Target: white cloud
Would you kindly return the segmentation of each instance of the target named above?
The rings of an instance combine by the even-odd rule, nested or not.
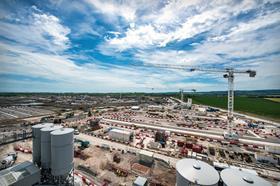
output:
[[[135,7],[131,6],[129,5],[131,5],[130,1],[126,1],[126,2],[123,1],[118,3],[117,1],[111,1],[93,0],[87,0],[87,2],[93,6],[95,8],[101,13],[112,17],[117,16],[123,17],[126,21],[132,21],[135,19],[136,15],[136,11]]]
[[[64,48],[66,48],[69,43],[69,38],[66,36],[70,33],[70,29],[60,24],[60,20],[56,17],[52,15],[42,14],[33,13],[34,21],[33,26],[39,29],[40,29],[42,34],[46,34],[51,37],[54,45],[60,46]]]
[[[130,49],[134,49],[131,53],[133,62],[138,61],[148,64],[162,64],[199,66],[210,65],[226,65],[241,68],[250,67],[257,70],[256,78],[248,80],[248,76],[236,76],[236,88],[246,89],[271,88],[279,88],[279,55],[270,56],[280,51],[279,28],[279,13],[275,11],[267,11],[263,8],[263,4],[252,1],[243,1],[239,3],[220,1],[213,2],[180,0],[163,3],[159,1],[116,1],[84,0],[91,5],[93,11],[102,14],[115,30],[97,30],[94,26],[95,20],[86,19],[77,26],[79,33],[72,33],[68,27],[64,26],[59,18],[33,7],[31,15],[23,19],[14,16],[0,20],[0,32],[3,37],[15,41],[18,45],[14,45],[10,42],[0,44],[1,61],[0,74],[9,74],[22,75],[35,78],[43,78],[51,81],[42,84],[55,91],[144,91],[153,88],[157,91],[176,91],[180,88],[190,89],[195,88],[199,91],[208,90],[227,90],[227,80],[222,78],[222,74],[207,74],[199,72],[189,72],[181,70],[170,70],[147,67],[138,68],[131,66],[126,67],[112,65],[106,66],[100,65],[104,62],[108,65],[110,61],[103,61],[96,63],[90,56],[76,55],[66,55],[62,53],[72,45],[68,35],[77,36],[86,33],[98,36],[102,33],[106,33],[105,42],[97,47],[103,54],[111,55],[116,59]],[[170,43],[175,43],[195,36],[207,32],[205,41],[193,41],[191,49],[185,49],[183,45],[178,48],[163,48]],[[247,12],[257,8],[261,10],[256,16],[248,20],[241,22],[232,18],[242,12]],[[33,81],[9,80],[15,85],[33,86],[38,90],[43,89],[40,82]],[[89,60],[87,64],[76,64],[73,59]],[[257,57],[253,59],[231,62],[232,58],[251,58]],[[85,6],[74,5],[73,10],[86,10]],[[207,77],[213,79],[213,81],[208,81]]]
[[[42,13],[33,5],[33,12],[29,15],[25,15],[27,19],[21,19],[22,21],[15,23],[11,22],[7,22],[3,20],[0,21],[0,32],[2,36],[8,39],[19,43],[25,45],[33,46],[50,51],[55,52],[62,51],[70,47],[70,41],[67,36],[70,32],[69,28],[62,25],[59,19],[53,15]],[[13,19],[18,19],[17,17]]]
[[[195,1],[183,1],[170,1],[162,6],[158,11],[153,11],[153,7],[151,8],[147,7],[146,14],[137,16],[137,19],[133,19],[133,27],[129,27],[123,32],[121,36],[107,39],[107,41],[102,48],[105,52],[106,49],[111,50],[122,51],[133,48],[147,49],[157,47],[165,47],[168,43],[181,41],[187,39],[192,38],[197,35],[206,32],[210,32],[209,37],[215,38],[218,39],[223,32],[229,30],[233,34],[237,35],[241,32],[250,32],[274,23],[279,20],[279,16],[277,12],[263,11],[256,20],[251,21],[250,24],[242,23],[235,27],[236,20],[232,20],[233,16],[253,10],[264,6],[264,3],[258,3],[252,0],[248,1],[241,1],[240,3],[219,1],[209,2],[203,2],[199,0]],[[117,9],[117,8],[123,4],[109,4]],[[137,12],[137,6],[133,8],[134,12]],[[267,12],[268,16],[260,17]],[[215,35],[212,37],[211,34]]]
[[[210,64],[216,64],[222,61],[220,56],[214,54],[201,52],[190,51],[178,50],[180,51],[172,50],[165,50],[163,51],[150,51],[152,52],[145,51],[139,52],[135,54],[135,58],[145,63],[146,64],[161,64],[180,65],[195,66],[199,65]]]
[[[245,23],[241,22],[241,23],[234,26],[229,29],[228,34],[224,35],[220,35],[216,37],[210,38],[209,39],[209,40],[218,41],[225,41],[226,39],[230,39],[232,40],[240,38],[242,38],[241,35],[257,31],[257,30],[261,29],[274,25],[279,24],[280,20],[280,14],[279,12],[275,12],[267,15],[261,15],[254,19],[250,21]]]

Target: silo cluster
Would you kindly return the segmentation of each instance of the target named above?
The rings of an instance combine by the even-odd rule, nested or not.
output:
[[[47,169],[51,168],[51,134],[52,131],[57,130],[62,128],[62,126],[56,126],[52,125],[54,126],[46,127],[41,129],[41,166],[43,169]]]
[[[39,165],[37,166],[41,166],[41,129],[47,127],[53,126],[53,123],[41,123],[43,124],[39,124],[32,126],[32,130],[33,144],[33,154],[32,152],[33,159],[33,163]]]
[[[43,173],[49,173],[52,177],[56,178],[57,177],[66,178],[73,169],[74,163],[73,164],[74,156],[74,128],[64,128],[58,125],[54,125],[51,123],[44,123],[42,124],[37,124],[32,127],[33,137],[33,161],[37,166],[41,168]]]

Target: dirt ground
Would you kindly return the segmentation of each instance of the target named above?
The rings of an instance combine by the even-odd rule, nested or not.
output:
[[[153,180],[158,181],[162,184],[164,185],[173,186],[176,184],[176,173],[175,169],[171,169],[164,163],[159,161],[155,161],[155,163],[151,176]]]
[[[136,162],[138,162],[137,156],[127,153],[123,154],[118,151],[111,151],[102,149],[95,147],[90,147],[82,151],[86,154],[90,156],[87,160],[83,160],[79,158],[75,158],[75,167],[81,165],[89,167],[90,169],[97,173],[97,177],[99,181],[108,180],[112,182],[111,184],[116,186],[121,185],[131,185],[137,177],[137,175],[131,171],[131,165]],[[162,162],[155,161],[155,165],[152,168],[151,178],[154,180],[167,186],[171,186],[175,185],[176,180],[176,174],[174,169],[170,169],[167,165]],[[121,177],[117,176],[114,172],[107,170],[109,162],[116,166],[121,168],[127,170],[129,173],[127,177]],[[119,152],[121,159],[120,163],[113,162],[113,155]]]
[[[121,168],[126,170],[130,170],[130,161],[134,159],[136,157],[129,154],[120,154],[122,153],[116,151],[110,152],[109,150],[105,150],[95,147],[91,147],[84,150],[83,149],[83,153],[90,156],[87,160],[83,160],[79,158],[75,158],[75,167],[77,167],[81,165],[88,167],[92,170],[98,174],[97,178],[103,181],[104,179],[108,180],[112,182],[112,185],[119,185],[119,183],[126,183],[130,185],[135,179],[136,178],[134,175],[130,175],[130,174],[126,177],[119,177],[114,173],[113,172],[106,169],[108,165],[108,163],[112,163],[117,166]],[[120,163],[113,163],[113,157],[114,153],[118,153],[121,155],[121,159]]]
[[[15,152],[14,147],[18,145],[19,145],[24,148],[28,148],[32,149],[32,142],[29,138],[29,140],[27,140],[10,144],[5,145],[0,147],[0,159],[6,155],[7,154],[11,152]],[[32,161],[32,154],[28,153],[24,153],[19,151],[17,151],[18,155],[18,157],[15,163],[17,164],[26,161]]]

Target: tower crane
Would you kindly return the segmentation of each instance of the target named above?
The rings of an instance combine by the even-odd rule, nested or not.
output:
[[[195,68],[191,68],[190,71],[202,71],[212,73],[225,73],[223,76],[223,77],[228,79],[228,116],[227,114],[228,129],[224,134],[224,138],[230,140],[238,140],[238,138],[237,134],[232,131],[233,122],[234,118],[233,116],[234,104],[234,78],[235,74],[249,74],[249,77],[255,77],[256,75],[256,71],[252,70],[238,70],[231,68],[221,69],[211,69]]]
[[[180,94],[182,103],[184,100],[184,91],[189,91],[196,92],[196,89],[179,89]]]
[[[227,121],[228,126],[227,131],[224,132],[224,138],[228,140],[238,140],[238,135],[232,131],[233,122],[234,116],[233,118],[234,100],[234,78],[235,74],[248,74],[250,78],[251,77],[255,77],[256,75],[256,71],[252,70],[239,70],[231,68],[219,69],[212,68],[208,69],[197,67],[193,67],[181,65],[171,65],[155,64],[154,67],[172,69],[185,70],[196,71],[200,71],[212,73],[224,73],[223,77],[228,79],[228,106]]]

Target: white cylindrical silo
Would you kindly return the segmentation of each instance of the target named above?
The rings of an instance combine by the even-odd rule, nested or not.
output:
[[[33,163],[38,164],[36,165],[40,165],[41,155],[41,132],[40,130],[45,127],[49,127],[53,125],[53,123],[42,123],[40,124],[39,124],[32,126],[32,130],[33,144],[32,142],[33,150],[33,154],[32,152],[33,159]]]
[[[54,126],[46,127],[42,128],[41,131],[41,167],[44,169],[49,169],[51,166],[51,135],[50,133],[55,130],[61,129],[63,127],[58,125],[52,125]]]
[[[269,182],[258,176],[242,170],[241,169],[227,168],[221,171],[221,177],[224,186],[265,186],[271,186],[273,185]]]
[[[72,169],[73,168],[74,148],[74,129],[72,128],[63,128],[51,132],[51,172],[53,176],[64,176],[68,174]]]
[[[219,178],[219,174],[218,173],[213,167],[206,163],[198,160],[192,159],[180,159],[176,164],[176,182],[177,186],[199,185],[212,186],[218,185]]]

